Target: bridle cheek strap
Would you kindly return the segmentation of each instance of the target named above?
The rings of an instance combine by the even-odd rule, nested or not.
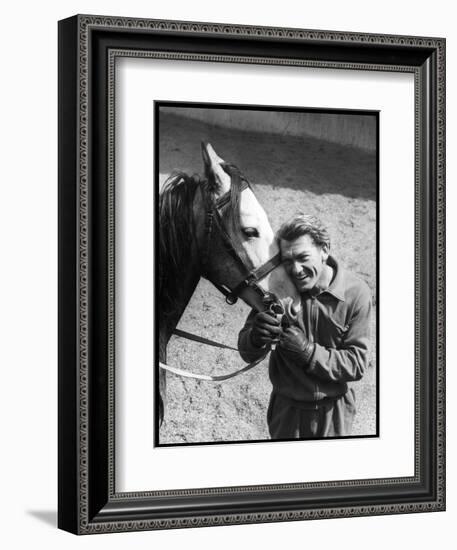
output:
[[[226,294],[226,299],[227,303],[232,304],[236,303],[241,293],[247,288],[252,288],[259,294],[263,300],[272,296],[272,294],[264,290],[258,283],[268,275],[281,264],[281,257],[279,253],[263,264],[249,273],[246,278],[242,280],[242,281]]]

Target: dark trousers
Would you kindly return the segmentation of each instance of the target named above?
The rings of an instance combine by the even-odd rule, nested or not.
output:
[[[271,396],[267,416],[270,435],[272,439],[314,438],[335,437],[351,435],[353,420],[356,412],[354,391],[351,387],[345,395],[335,398],[309,403],[295,401],[273,392]]]

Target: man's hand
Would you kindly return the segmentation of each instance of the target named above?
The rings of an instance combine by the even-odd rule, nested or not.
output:
[[[314,352],[314,346],[308,339],[302,330],[296,326],[290,326],[284,330],[280,336],[279,343],[281,350],[298,362],[310,363],[309,362]]]
[[[261,312],[256,314],[250,336],[253,345],[260,348],[266,345],[270,345],[278,341],[278,338],[282,331],[281,324],[278,318],[271,312]]]

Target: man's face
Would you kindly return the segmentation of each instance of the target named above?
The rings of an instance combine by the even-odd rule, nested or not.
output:
[[[298,291],[302,293],[311,290],[322,277],[328,255],[327,247],[322,247],[316,246],[312,238],[309,234],[299,237],[292,241],[281,239],[280,242],[281,255],[284,267],[294,283]]]

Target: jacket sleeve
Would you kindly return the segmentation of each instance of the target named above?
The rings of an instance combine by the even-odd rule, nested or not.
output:
[[[339,382],[345,382],[356,381],[361,379],[368,365],[370,336],[371,312],[371,294],[367,286],[363,286],[355,299],[350,321],[342,345],[337,348],[327,348],[317,343],[308,367],[307,372],[324,381]]]
[[[259,347],[253,345],[251,339],[251,332],[254,321],[254,318],[256,314],[256,310],[252,310],[248,317],[244,326],[241,330],[238,337],[238,349],[241,356],[244,361],[248,363],[254,361],[260,357],[265,354],[265,346],[259,348]]]

